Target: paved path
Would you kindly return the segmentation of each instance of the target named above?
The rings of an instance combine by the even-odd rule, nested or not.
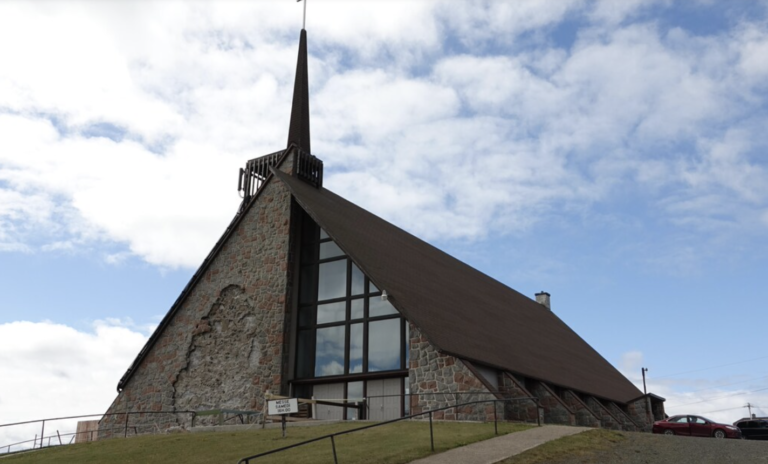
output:
[[[546,425],[521,432],[513,433],[457,448],[414,461],[410,464],[492,464],[540,445],[548,441],[583,432],[591,428],[581,427]]]

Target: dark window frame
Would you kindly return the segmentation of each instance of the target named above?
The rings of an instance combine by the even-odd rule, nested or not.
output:
[[[381,298],[382,292],[361,269],[357,268],[363,276],[363,293],[352,295],[353,270],[356,265],[347,254],[319,259],[320,245],[333,240],[304,212],[302,223],[299,256],[299,294],[295,327],[297,336],[295,348],[297,360],[294,367],[294,382],[302,384],[308,381],[323,383],[326,378],[369,376],[378,378],[381,373],[390,374],[390,377],[408,377],[408,357],[409,341],[405,338],[408,333],[405,319],[396,309],[394,313],[370,317],[370,303],[372,298]],[[399,319],[400,357],[399,368],[382,371],[369,372],[369,327],[372,322]],[[343,374],[330,376],[318,376],[316,371],[317,367],[317,330],[319,329],[344,326],[344,353]],[[346,290],[344,296],[322,300],[318,299],[320,271],[320,264],[346,260]],[[353,324],[363,324],[363,335],[362,372],[351,372],[351,328]],[[317,324],[318,306],[322,304],[338,303],[345,302],[345,320]],[[351,319],[352,302],[363,299],[363,317]],[[299,343],[304,333],[309,333],[308,344],[302,352]],[[301,324],[302,317],[306,311],[310,311],[309,323]],[[312,276],[310,284],[302,282],[302,278]],[[299,357],[305,357],[309,365],[298,361]],[[309,290],[311,298],[306,297],[306,285],[310,285]],[[301,363],[306,372],[299,372]]]

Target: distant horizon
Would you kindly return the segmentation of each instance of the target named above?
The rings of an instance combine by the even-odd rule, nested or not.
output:
[[[324,186],[535,300],[538,291],[551,293],[552,311],[642,391],[641,368],[645,367],[648,392],[666,398],[667,415],[696,414],[727,424],[748,416],[747,402],[757,416],[768,416],[768,358],[748,344],[767,323],[768,143],[763,134],[768,118],[768,2],[563,1],[502,3],[469,1],[351,2],[312,0],[307,7],[312,152],[325,162]],[[237,173],[247,160],[285,148],[303,7],[291,1],[169,3],[89,2],[69,1],[41,4],[9,0],[0,7],[0,195],[0,424],[106,410],[116,395],[116,385],[239,208]],[[0,447],[17,439],[0,428]]]

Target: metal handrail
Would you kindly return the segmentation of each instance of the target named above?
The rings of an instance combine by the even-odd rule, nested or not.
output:
[[[0,446],[0,449],[7,449],[6,454],[10,453],[10,447],[33,442],[34,442],[32,449],[36,448],[39,441],[40,445],[39,448],[43,448],[45,438],[49,439],[49,444],[51,439],[62,436],[57,431],[57,435],[44,436],[46,422],[94,417],[105,418],[111,416],[126,416],[124,424],[116,427],[104,428],[99,427],[99,432],[104,431],[123,430],[126,438],[128,434],[130,415],[163,414],[192,414],[193,420],[198,411],[127,411],[112,413],[106,413],[83,415],[50,418],[26,421],[4,424],[0,424],[0,428],[14,426],[38,423],[41,423],[41,430],[40,437],[33,440],[29,440]],[[77,435],[78,432],[64,434],[63,436],[73,435]],[[79,432],[82,433],[93,433],[93,431],[88,432]],[[136,429],[137,425],[132,427]]]
[[[498,424],[496,403],[500,402],[505,403],[513,401],[525,401],[532,400],[538,405],[538,397],[526,397],[522,398],[482,400],[453,405],[431,410],[424,412],[365,426],[322,436],[291,445],[243,458],[237,464],[250,464],[251,460],[295,448],[322,440],[330,438],[333,451],[334,462],[338,464],[335,443],[335,437],[342,435],[373,428],[425,415],[429,415],[430,432],[431,452],[435,451],[434,445],[433,424],[432,426],[433,413],[440,411],[476,404],[487,403],[494,403],[494,422],[495,434],[498,435]],[[539,415],[537,415],[539,427],[541,424]]]

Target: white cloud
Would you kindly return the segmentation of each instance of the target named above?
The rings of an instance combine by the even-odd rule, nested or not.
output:
[[[513,43],[518,36],[530,31],[553,26],[563,20],[566,16],[583,7],[584,2],[580,0],[565,0],[554,2],[542,2],[534,0],[523,0],[512,3],[483,0],[472,0],[463,2],[441,2],[442,9],[439,14],[444,17],[448,25],[455,30],[456,37],[466,45],[474,47],[485,41],[499,41],[506,44]]]
[[[514,8],[500,2],[407,2],[407,16],[388,2],[338,2],[309,5],[313,146],[328,168],[327,186],[425,238],[481,239],[489,234],[526,230],[558,213],[586,210],[629,189],[641,190],[648,209],[663,207],[670,224],[685,230],[713,217],[711,205],[743,229],[755,227],[768,199],[759,139],[765,120],[765,70],[759,57],[768,40],[757,23],[743,23],[719,37],[697,37],[685,31],[637,21],[638,12],[664,7],[665,2],[517,2]],[[153,265],[196,267],[230,221],[239,201],[234,190],[236,170],[245,160],[280,149],[286,140],[300,6],[282,2],[162,3],[138,6],[116,2],[88,2],[46,7],[33,3],[5,2],[0,6],[0,57],[6,65],[0,83],[0,191],[0,248],[7,250],[64,250],[90,242],[115,241]],[[572,15],[586,21],[569,50],[553,44],[548,33]],[[450,44],[455,40],[465,44],[459,55]],[[523,48],[517,41],[533,41],[537,46]]]
[[[593,19],[605,22],[611,25],[616,25],[624,21],[644,8],[648,8],[657,3],[668,3],[669,0],[624,0],[619,2],[611,0],[599,0],[594,2],[594,6],[590,14]]]
[[[51,322],[36,322],[22,321],[0,324],[0,396],[0,423],[5,424],[40,419],[89,414],[104,413],[115,398],[117,383],[147,339],[146,331],[138,332],[129,321],[110,320],[94,322],[92,331],[80,331],[71,327]],[[33,439],[41,431],[41,423],[31,425],[0,428],[0,446]],[[46,426],[46,434],[74,432],[77,420],[49,422]]]
[[[701,415],[718,422],[730,424],[748,415],[747,403],[759,406],[752,413],[768,417],[768,408],[760,405],[768,405],[768,390],[765,386],[768,375],[714,375],[710,374],[705,377],[698,377],[695,371],[656,379],[653,369],[646,373],[647,392],[666,398],[665,408],[667,415],[688,414]],[[643,387],[641,369],[645,364],[642,351],[635,350],[622,354],[618,367],[620,371],[642,391]]]

